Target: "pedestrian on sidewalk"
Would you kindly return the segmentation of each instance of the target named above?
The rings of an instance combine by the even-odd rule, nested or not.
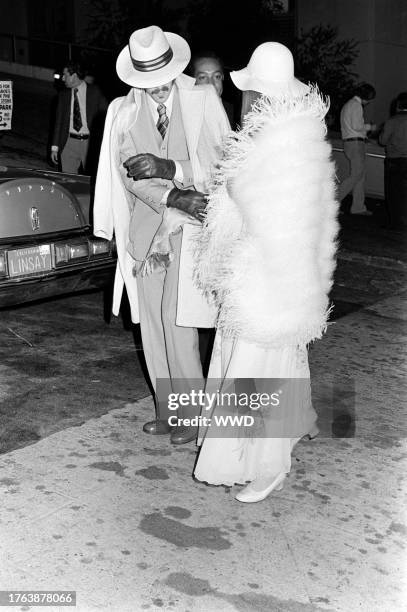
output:
[[[205,192],[212,165],[217,163],[222,138],[230,129],[226,114],[214,88],[209,85],[194,86],[196,80],[182,73],[190,59],[190,50],[186,40],[174,33],[164,32],[157,25],[134,31],[127,45],[119,55],[116,67],[119,78],[132,87],[127,96],[113,101],[108,109],[97,177],[94,210],[94,234],[111,239],[114,230],[118,252],[118,259],[113,306],[113,314],[118,314],[124,283],[127,290],[134,323],[140,322],[144,354],[149,374],[155,392],[156,418],[142,427],[149,435],[170,433],[173,444],[188,443],[196,438],[197,428],[187,424],[171,429],[168,420],[168,393],[189,393],[193,385],[203,386],[197,327],[213,327],[214,316],[207,302],[194,286],[192,279],[192,255],[185,241],[194,232],[200,232],[206,201]],[[198,416],[200,408],[187,406],[182,418]]]
[[[61,162],[61,167],[63,172],[71,173],[86,172],[90,173],[95,166],[95,159],[98,155],[98,148],[97,137],[101,135],[103,128],[103,122],[107,107],[107,101],[98,86],[94,84],[88,84],[85,80],[86,72],[79,62],[69,62],[64,68],[62,77],[65,87],[58,95],[55,123],[52,139],[51,158],[54,164]]]
[[[201,421],[203,442],[193,476],[198,480],[217,485],[249,484],[235,496],[241,502],[261,501],[274,490],[281,488],[291,465],[291,451],[296,442],[305,435],[313,437],[317,434],[316,415],[311,402],[307,344],[322,335],[326,328],[329,311],[329,293],[332,283],[337,229],[334,172],[324,118],[329,106],[315,87],[305,85],[295,78],[292,54],[285,46],[274,41],[259,46],[252,55],[247,68],[231,73],[232,80],[243,93],[242,129],[230,136],[211,192],[197,255],[197,277],[202,290],[215,295],[219,309],[216,338],[206,388],[207,395],[215,399],[213,412],[201,411],[210,421]],[[254,429],[229,424],[221,428],[221,416],[237,414],[241,405],[250,407],[245,416],[254,415]],[[259,395],[269,396],[284,391],[286,398],[284,406],[289,412],[273,410],[274,402],[259,410]],[[239,393],[231,414],[229,401],[237,387],[245,393]]]
[[[386,148],[385,170],[385,195],[386,205],[389,216],[390,226],[392,229],[401,230],[407,228],[407,92],[402,92],[397,96],[396,105],[396,114],[385,122],[378,141]]]
[[[352,191],[352,202],[351,213],[368,215],[373,214],[365,207],[365,188],[366,142],[368,132],[376,130],[376,124],[365,123],[364,116],[364,107],[372,101],[376,96],[375,88],[371,85],[367,83],[362,83],[357,88],[353,97],[345,103],[341,110],[340,117],[341,132],[345,156],[349,162],[350,174],[339,184],[338,198],[341,202]]]

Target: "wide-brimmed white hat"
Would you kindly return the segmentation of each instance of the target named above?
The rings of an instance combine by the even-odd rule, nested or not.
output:
[[[237,88],[243,91],[252,90],[273,97],[294,96],[299,96],[306,93],[310,90],[309,86],[296,79],[294,75],[294,64],[293,57],[289,49],[283,45],[277,42],[266,42],[257,47],[253,53],[246,68],[236,71],[230,73],[231,78]]]
[[[119,54],[116,64],[117,73],[120,79],[127,84],[139,88],[149,88],[162,85],[171,81],[181,74],[190,61],[191,53],[188,43],[179,35],[168,32],[164,32],[157,26],[150,26],[145,28],[137,30],[130,36],[129,43]]]

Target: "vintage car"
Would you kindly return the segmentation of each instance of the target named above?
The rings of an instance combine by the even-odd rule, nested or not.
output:
[[[384,199],[384,163],[385,155],[384,148],[380,146],[375,140],[369,140],[366,144],[366,169],[365,192],[368,197],[379,199]],[[339,138],[332,138],[331,141],[333,153],[333,158],[336,164],[336,168],[338,181],[343,180],[349,173],[349,162],[345,156],[343,150],[343,141]]]
[[[112,281],[116,263],[116,255],[114,243],[93,236],[91,227],[90,184],[89,178],[84,176],[0,166],[0,307],[8,306],[81,290],[103,287]]]

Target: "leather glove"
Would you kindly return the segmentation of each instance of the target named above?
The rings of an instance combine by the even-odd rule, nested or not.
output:
[[[126,168],[128,177],[137,180],[153,178],[159,178],[173,180],[176,170],[176,166],[174,161],[158,157],[149,153],[144,153],[131,157],[122,164]]]
[[[167,199],[167,207],[173,207],[186,212],[200,221],[202,221],[205,215],[205,211],[207,203],[207,196],[203,193],[193,190],[181,190],[177,188],[173,188],[169,193]]]

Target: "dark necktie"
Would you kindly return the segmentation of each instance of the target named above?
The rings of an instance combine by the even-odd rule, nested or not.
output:
[[[78,132],[79,132],[82,127],[82,121],[79,102],[78,95],[78,90],[76,87],[74,90],[73,118],[73,129]]]
[[[167,115],[166,112],[166,106],[163,104],[159,104],[157,108],[158,114],[159,114],[159,118],[157,122],[157,128],[161,135],[162,139],[164,139],[169,124],[169,120]]]

